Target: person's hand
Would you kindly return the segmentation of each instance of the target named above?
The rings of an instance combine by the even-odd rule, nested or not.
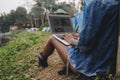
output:
[[[77,33],[72,33],[70,34],[65,34],[61,37],[64,39],[73,46],[76,46],[78,41],[79,34]]]
[[[69,34],[67,33],[63,35],[62,38],[65,39],[69,44],[71,40],[75,38],[74,37],[73,34]]]
[[[74,38],[74,39],[78,40],[79,34],[77,33],[72,33],[72,34]]]

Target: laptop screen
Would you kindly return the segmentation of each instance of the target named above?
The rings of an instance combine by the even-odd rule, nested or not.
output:
[[[70,17],[68,16],[70,15],[57,15],[53,14],[55,15],[48,15],[48,19],[49,25],[51,29],[51,32],[54,33],[69,33],[73,32],[73,28]]]

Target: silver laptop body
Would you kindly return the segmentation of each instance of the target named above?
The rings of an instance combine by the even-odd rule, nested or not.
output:
[[[54,37],[63,43],[63,44],[68,45],[69,45],[69,43],[65,41],[66,40],[60,38],[60,35],[62,35],[66,33],[73,33],[74,32],[72,24],[71,19],[69,15],[65,15],[55,14],[49,14],[47,15],[48,19],[49,26],[53,36]]]

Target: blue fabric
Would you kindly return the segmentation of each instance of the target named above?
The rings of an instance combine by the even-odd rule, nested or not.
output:
[[[117,53],[118,35],[118,0],[94,0],[88,7],[87,12],[83,25],[84,28],[83,29],[80,33],[78,43],[76,47],[72,46],[69,46],[67,47],[68,57],[69,60],[71,65],[78,71],[82,73],[87,76],[92,76],[96,75],[97,72],[107,72],[109,71],[114,74],[116,70],[116,57]]]
[[[73,24],[74,30],[76,32],[81,32],[83,23],[83,20],[86,15],[86,13],[88,5],[90,5],[90,3],[94,0],[85,0],[84,3],[84,10],[75,14],[75,16],[71,19]]]
[[[86,15],[87,7],[90,5],[93,0],[85,0],[84,3],[84,18]]]
[[[72,24],[75,32],[76,32],[76,28],[78,23],[77,24],[77,20],[76,17],[72,17],[74,18],[71,18]]]
[[[85,0],[84,3],[84,9],[82,13],[81,12],[81,16],[78,22],[79,26],[79,30],[78,28],[77,32],[81,32],[84,27],[82,26],[83,24],[84,19],[86,15],[88,7],[91,3],[93,0]],[[81,20],[80,21],[80,19],[81,19]]]
[[[92,1],[95,1],[93,0],[84,0],[84,1],[87,6],[91,4]]]
[[[83,24],[83,12],[78,12],[80,13],[76,13],[76,17],[79,28],[81,29],[81,28]],[[76,31],[79,32],[79,30]]]
[[[78,30],[79,26],[81,29],[83,22],[83,12],[78,12],[80,13],[76,13],[74,17],[72,18],[72,22],[75,32],[80,32]]]

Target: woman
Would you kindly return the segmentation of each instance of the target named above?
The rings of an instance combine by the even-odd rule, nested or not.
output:
[[[66,46],[61,43],[53,37],[51,36],[46,44],[44,49],[43,50],[40,54],[38,58],[39,58],[39,65],[41,65],[42,67],[46,67],[48,66],[47,59],[53,52],[55,48],[66,66],[69,60],[70,65],[69,67],[72,71],[83,74],[83,75],[91,77],[91,76],[95,76],[99,73],[106,73],[108,72],[114,75],[115,74],[116,66],[116,57],[117,53],[118,37],[118,13],[118,0],[94,0],[90,5],[87,10],[86,16],[84,20],[83,27],[82,31],[79,33],[79,37],[77,33],[67,34],[63,35],[63,38],[68,41],[71,45],[70,46]],[[61,74],[61,70],[59,73]],[[62,74],[64,72],[63,70]]]

